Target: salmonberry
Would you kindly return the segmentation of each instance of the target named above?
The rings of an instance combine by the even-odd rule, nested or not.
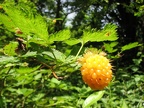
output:
[[[102,53],[95,53],[90,51],[86,53],[85,53],[82,58],[79,59],[81,60],[79,60],[82,65],[81,70],[82,77],[85,83],[94,90],[101,90],[105,88],[110,82],[112,78],[112,67],[110,63],[109,59],[107,59],[104,55],[104,53],[100,52]]]

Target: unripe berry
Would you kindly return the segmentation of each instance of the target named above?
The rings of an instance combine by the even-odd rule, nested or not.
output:
[[[82,77],[85,83],[94,90],[101,90],[105,88],[110,82],[112,78],[112,67],[110,63],[109,59],[108,59],[101,53],[94,53],[90,51],[86,53],[85,53],[82,58],[79,59],[81,60],[79,60],[82,65],[81,70],[80,68],[82,76]]]

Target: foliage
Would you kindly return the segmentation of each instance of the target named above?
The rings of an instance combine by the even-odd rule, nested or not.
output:
[[[113,24],[107,24],[104,29],[98,30],[84,30],[83,35],[79,38],[72,37],[71,31],[69,29],[65,29],[58,31],[54,33],[49,33],[49,29],[53,28],[54,24],[53,24],[52,20],[47,20],[36,11],[36,8],[32,2],[20,2],[16,4],[13,2],[9,2],[7,1],[0,5],[2,10],[0,14],[0,19],[1,29],[5,31],[9,31],[14,39],[10,41],[3,39],[1,40],[5,40],[0,47],[0,108],[8,108],[6,107],[14,108],[40,108],[38,107],[47,108],[63,108],[65,107],[72,108],[91,107],[89,108],[98,107],[102,108],[129,107],[137,107],[142,108],[143,98],[143,85],[144,81],[143,75],[137,74],[136,70],[132,69],[131,72],[135,72],[134,76],[129,72],[130,68],[135,66],[139,69],[142,68],[138,65],[141,63],[144,56],[142,53],[138,53],[138,58],[134,58],[133,61],[134,63],[127,68],[120,68],[115,71],[118,71],[114,73],[115,76],[109,87],[108,87],[103,91],[93,91],[83,83],[79,69],[80,65],[77,61],[84,49],[88,47],[84,46],[90,42],[97,42],[95,43],[103,42],[107,52],[111,59],[112,58],[112,54],[117,53],[120,51],[121,53],[132,48],[142,46],[141,44],[135,43],[131,43],[126,45],[119,49],[115,48],[118,46],[117,38],[118,39],[116,31],[117,27]],[[75,47],[81,43],[81,45],[75,55],[72,48]],[[114,58],[118,58],[115,54]],[[111,43],[109,47],[108,42]]]
[[[87,108],[91,106],[91,105],[95,103],[103,96],[104,92],[105,91],[101,91],[97,93],[97,95],[94,93],[89,96],[85,101],[83,104],[83,108]]]

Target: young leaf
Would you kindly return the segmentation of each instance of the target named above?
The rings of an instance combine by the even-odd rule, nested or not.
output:
[[[100,92],[96,92],[92,94],[88,97],[86,99],[83,104],[83,108],[88,108],[93,104],[97,102],[99,100],[100,100],[103,95],[105,91],[98,91]]]
[[[131,49],[142,45],[137,42],[133,42],[135,43],[130,43],[122,47],[121,51],[123,52],[123,51]]]

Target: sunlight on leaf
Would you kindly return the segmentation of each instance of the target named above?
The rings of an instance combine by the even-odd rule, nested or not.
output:
[[[53,78],[51,79],[51,83],[53,83],[58,85],[62,82],[56,79],[57,78]]]
[[[40,73],[34,76],[34,78],[35,80],[39,80],[42,76],[42,74]]]
[[[116,31],[117,26],[116,25],[108,24],[103,28],[105,29],[94,32],[88,31],[84,31],[83,37],[82,38],[85,43],[89,41],[94,42],[109,41],[114,41],[118,39]]]
[[[122,107],[120,108],[128,108],[128,107],[125,100],[123,98],[122,103]]]
[[[51,53],[50,51],[45,51],[41,53],[45,55],[46,55],[53,59],[57,59],[55,60],[64,62],[66,58],[66,56],[61,52],[55,49],[52,49]]]
[[[5,12],[6,10],[6,14],[4,13],[0,13],[1,21],[2,25],[3,23],[5,27],[10,31],[14,32],[16,36],[22,37],[26,40],[28,35],[32,37],[29,41],[32,42],[38,43],[38,39],[44,42],[41,42],[41,45],[45,45],[45,47],[48,43],[48,37],[47,24],[43,17],[39,14],[35,12],[35,10],[34,8],[32,12],[32,8],[31,10],[30,7],[25,5],[25,4],[16,5],[9,3],[11,4],[4,5],[3,8]],[[16,30],[17,28],[21,30],[21,34],[17,33]]]
[[[121,51],[123,52],[123,51],[131,49],[142,45],[137,42],[133,42],[135,43],[129,43],[129,44],[122,47]]]
[[[0,57],[0,64],[13,63],[20,61],[18,59],[18,58],[12,56],[8,57],[7,56],[4,56]]]
[[[33,89],[29,89],[25,88],[21,89],[20,88],[17,90],[15,91],[19,94],[23,94],[21,95],[27,96],[31,94],[34,90]]]
[[[35,101],[39,101],[43,96],[44,98],[44,95],[46,94],[40,93],[36,95],[35,96],[33,99]]]
[[[101,99],[101,98],[104,94],[105,91],[99,91],[97,92],[96,92],[92,94],[88,97],[86,99],[83,104],[83,108],[88,108],[93,104],[97,102],[97,101]]]
[[[49,42],[52,43],[55,41],[62,41],[66,40],[70,38],[70,30],[66,29],[67,30],[62,30],[56,33],[49,36]]]
[[[77,39],[73,38],[75,39],[71,39],[64,41],[65,43],[72,46],[73,45],[74,45],[79,43],[83,40]]]
[[[117,42],[112,42],[110,43],[104,43],[104,46],[105,50],[109,52],[110,53],[116,52],[118,49],[116,47],[114,50],[114,47],[119,43]]]
[[[40,64],[39,66],[31,67],[21,67],[15,70],[19,73],[22,74],[30,73],[35,71],[40,68]]]
[[[36,51],[32,52],[29,51],[24,55],[21,57],[31,57],[32,56],[33,57],[37,55],[37,52]]]
[[[3,48],[4,53],[7,55],[12,56],[17,55],[15,51],[18,46],[18,43],[16,42],[11,42]]]

